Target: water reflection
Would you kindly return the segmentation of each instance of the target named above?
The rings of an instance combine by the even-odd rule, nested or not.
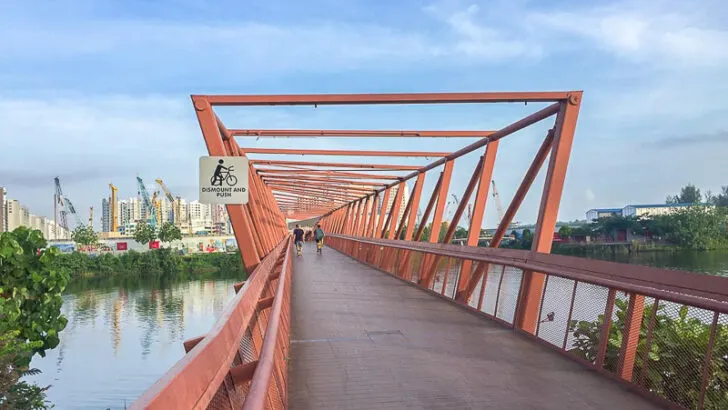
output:
[[[47,397],[59,408],[123,409],[185,354],[182,343],[185,339],[198,336],[207,332],[234,294],[233,288],[236,278],[171,284],[133,282],[128,284],[108,283],[77,283],[65,296],[62,311],[70,321],[61,338],[61,343],[44,358],[36,358],[32,364],[43,373],[28,379],[42,385],[52,385]]]

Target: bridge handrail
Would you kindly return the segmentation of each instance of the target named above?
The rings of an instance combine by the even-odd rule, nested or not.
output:
[[[327,244],[361,262],[495,321],[608,377],[667,408],[728,408],[728,391],[725,387],[725,359],[728,355],[728,278],[694,273],[519,250],[467,247],[458,245],[369,238],[330,234]]]
[[[509,266],[599,285],[627,292],[632,292],[728,314],[728,278],[682,271],[638,265],[633,265],[569,256],[539,253],[526,250],[520,250],[480,247],[467,247],[458,245],[383,239],[376,239],[334,234],[329,234],[328,238],[335,238],[411,251],[423,252],[443,256]],[[695,275],[700,275],[697,281]]]
[[[290,238],[286,238],[259,264],[235,295],[213,327],[205,336],[184,342],[188,353],[181,359],[133,403],[130,409],[205,409],[220,398],[219,389],[228,389],[224,394],[228,401],[233,402],[231,391],[239,389],[235,386],[252,382],[251,392],[256,403],[260,402],[260,390],[269,386],[272,370],[271,349],[275,350],[277,338],[273,337],[280,332],[280,317],[285,297],[291,295],[287,290],[290,278],[290,267],[288,256],[290,252]],[[268,321],[262,347],[257,360],[244,363],[241,357],[241,342],[249,331],[251,323],[258,323]],[[272,290],[271,284],[274,279],[279,279],[274,297],[264,298]],[[267,316],[260,313],[266,307],[273,307]],[[244,408],[263,408],[247,406]]]

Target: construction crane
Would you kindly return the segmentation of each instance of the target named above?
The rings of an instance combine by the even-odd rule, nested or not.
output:
[[[73,215],[77,226],[82,225],[76,212],[75,208],[70,200],[63,194],[59,177],[55,177],[54,180],[55,186],[54,205],[54,221],[58,223],[55,218],[59,214],[58,210],[58,206],[60,206],[60,226],[66,230],[69,230],[68,223],[68,214]]]
[[[156,229],[157,221],[156,214],[156,210],[154,205],[151,200],[148,192],[141,178],[137,176],[138,190],[142,197],[144,208],[146,210],[148,223],[151,227]]]
[[[110,221],[111,219],[110,227],[112,232],[116,232],[118,229],[117,203],[117,187],[110,183],[109,182],[109,186],[111,191],[110,205],[109,203],[110,213]]]
[[[161,178],[154,180],[161,188],[165,194],[166,198],[170,203],[171,210],[169,220],[174,223],[179,216],[177,214],[180,212],[176,212],[177,208],[176,207],[177,203],[174,197],[170,191],[166,186]]]
[[[496,184],[494,180],[492,180],[492,184],[493,190],[492,195],[495,200],[497,210],[498,214],[499,220],[502,220],[504,216],[504,213],[500,199],[500,197],[496,187]]]

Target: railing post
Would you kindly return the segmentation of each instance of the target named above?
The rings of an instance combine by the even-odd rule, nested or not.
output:
[[[644,312],[645,297],[634,293],[630,293],[625,325],[620,352],[617,371],[618,376],[626,381],[631,382],[633,375],[634,363],[636,358]]]

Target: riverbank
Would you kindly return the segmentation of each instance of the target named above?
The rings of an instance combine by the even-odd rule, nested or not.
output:
[[[59,255],[54,261],[54,268],[64,270],[70,274],[71,282],[86,281],[95,279],[140,280],[184,280],[226,278],[234,277],[243,280],[248,277],[238,252],[181,255],[169,249],[157,249],[146,252],[129,251],[121,255],[105,254],[93,257],[85,253],[77,252]]]
[[[551,252],[555,254],[587,257],[605,255],[625,255],[642,252],[675,252],[688,250],[683,247],[676,245],[666,243],[633,241],[626,243],[554,243]]]

